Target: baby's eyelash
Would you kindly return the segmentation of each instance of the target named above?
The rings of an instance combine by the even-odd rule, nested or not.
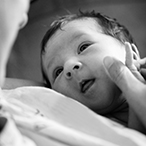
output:
[[[59,67],[55,69],[53,73],[53,76],[55,80],[60,74],[63,70],[63,68],[61,67]]]
[[[91,45],[91,43],[89,42],[85,42],[87,43],[81,43],[83,44],[79,45],[78,50],[78,54],[79,54],[84,51],[87,47]]]

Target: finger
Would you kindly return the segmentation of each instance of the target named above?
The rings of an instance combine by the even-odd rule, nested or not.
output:
[[[146,69],[143,69],[143,67],[140,71],[141,74],[146,81]]]
[[[130,43],[126,42],[125,44],[126,58],[126,62],[125,63],[128,68],[132,71],[136,71],[137,69],[134,64],[133,55],[132,48]]]
[[[144,84],[139,81],[130,71],[123,63],[115,59],[110,57],[106,57],[104,60],[104,64],[106,69],[109,74],[109,75],[111,78],[115,83],[122,91],[126,96],[127,97],[131,97],[136,95],[139,96],[138,92],[139,93],[141,89],[142,86],[143,88]]]
[[[133,51],[136,53],[139,58],[140,58],[140,55],[138,50],[135,44],[131,44],[132,46]]]
[[[126,66],[131,67],[133,63],[133,59],[132,50],[130,43],[126,42],[125,44],[126,58]]]
[[[135,52],[131,52],[133,53],[133,59],[138,60],[140,59],[136,53]]]
[[[139,60],[138,62],[140,65],[140,67],[145,68],[146,68],[146,57],[144,58]]]

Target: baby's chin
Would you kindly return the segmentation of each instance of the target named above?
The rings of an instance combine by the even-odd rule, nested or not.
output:
[[[102,108],[100,104],[100,107],[94,106],[89,107],[90,109],[99,114],[103,114],[101,115],[106,114],[107,114],[111,112],[112,112],[113,108],[114,110],[114,105],[113,107],[112,103],[106,105],[105,104]]]
[[[91,109],[97,113],[102,114],[107,114],[113,111],[119,107],[123,102],[124,100],[122,96],[121,96],[122,94],[120,90],[119,91],[118,90],[116,94],[115,92],[110,94],[108,91],[108,94],[99,94],[99,96],[92,97],[92,100],[90,100],[90,104],[87,106]]]
[[[114,107],[112,99],[111,101],[104,102],[100,101],[100,102],[96,100],[97,101],[93,100],[92,101],[86,100],[86,102],[84,101],[80,101],[81,103],[89,108],[97,113],[102,114],[106,114],[110,112],[111,110],[112,112],[113,107]]]

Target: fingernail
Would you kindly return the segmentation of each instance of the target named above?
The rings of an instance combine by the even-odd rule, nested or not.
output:
[[[105,67],[108,68],[112,65],[114,61],[113,58],[109,57],[105,57],[103,62],[104,62]]]

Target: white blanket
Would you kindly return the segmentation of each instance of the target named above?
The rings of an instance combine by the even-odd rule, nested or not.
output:
[[[89,109],[83,105],[50,89],[42,87],[23,87],[12,90],[3,90],[3,94],[0,98],[0,107],[1,105],[0,114],[1,119],[7,119],[7,122],[5,122],[4,127],[0,133],[0,146],[8,146],[9,142],[13,143],[16,146],[24,145],[29,146],[27,145],[48,146],[65,146],[69,145],[74,146],[146,146],[146,137],[137,131],[131,130],[119,124],[97,114],[96,114]]]

